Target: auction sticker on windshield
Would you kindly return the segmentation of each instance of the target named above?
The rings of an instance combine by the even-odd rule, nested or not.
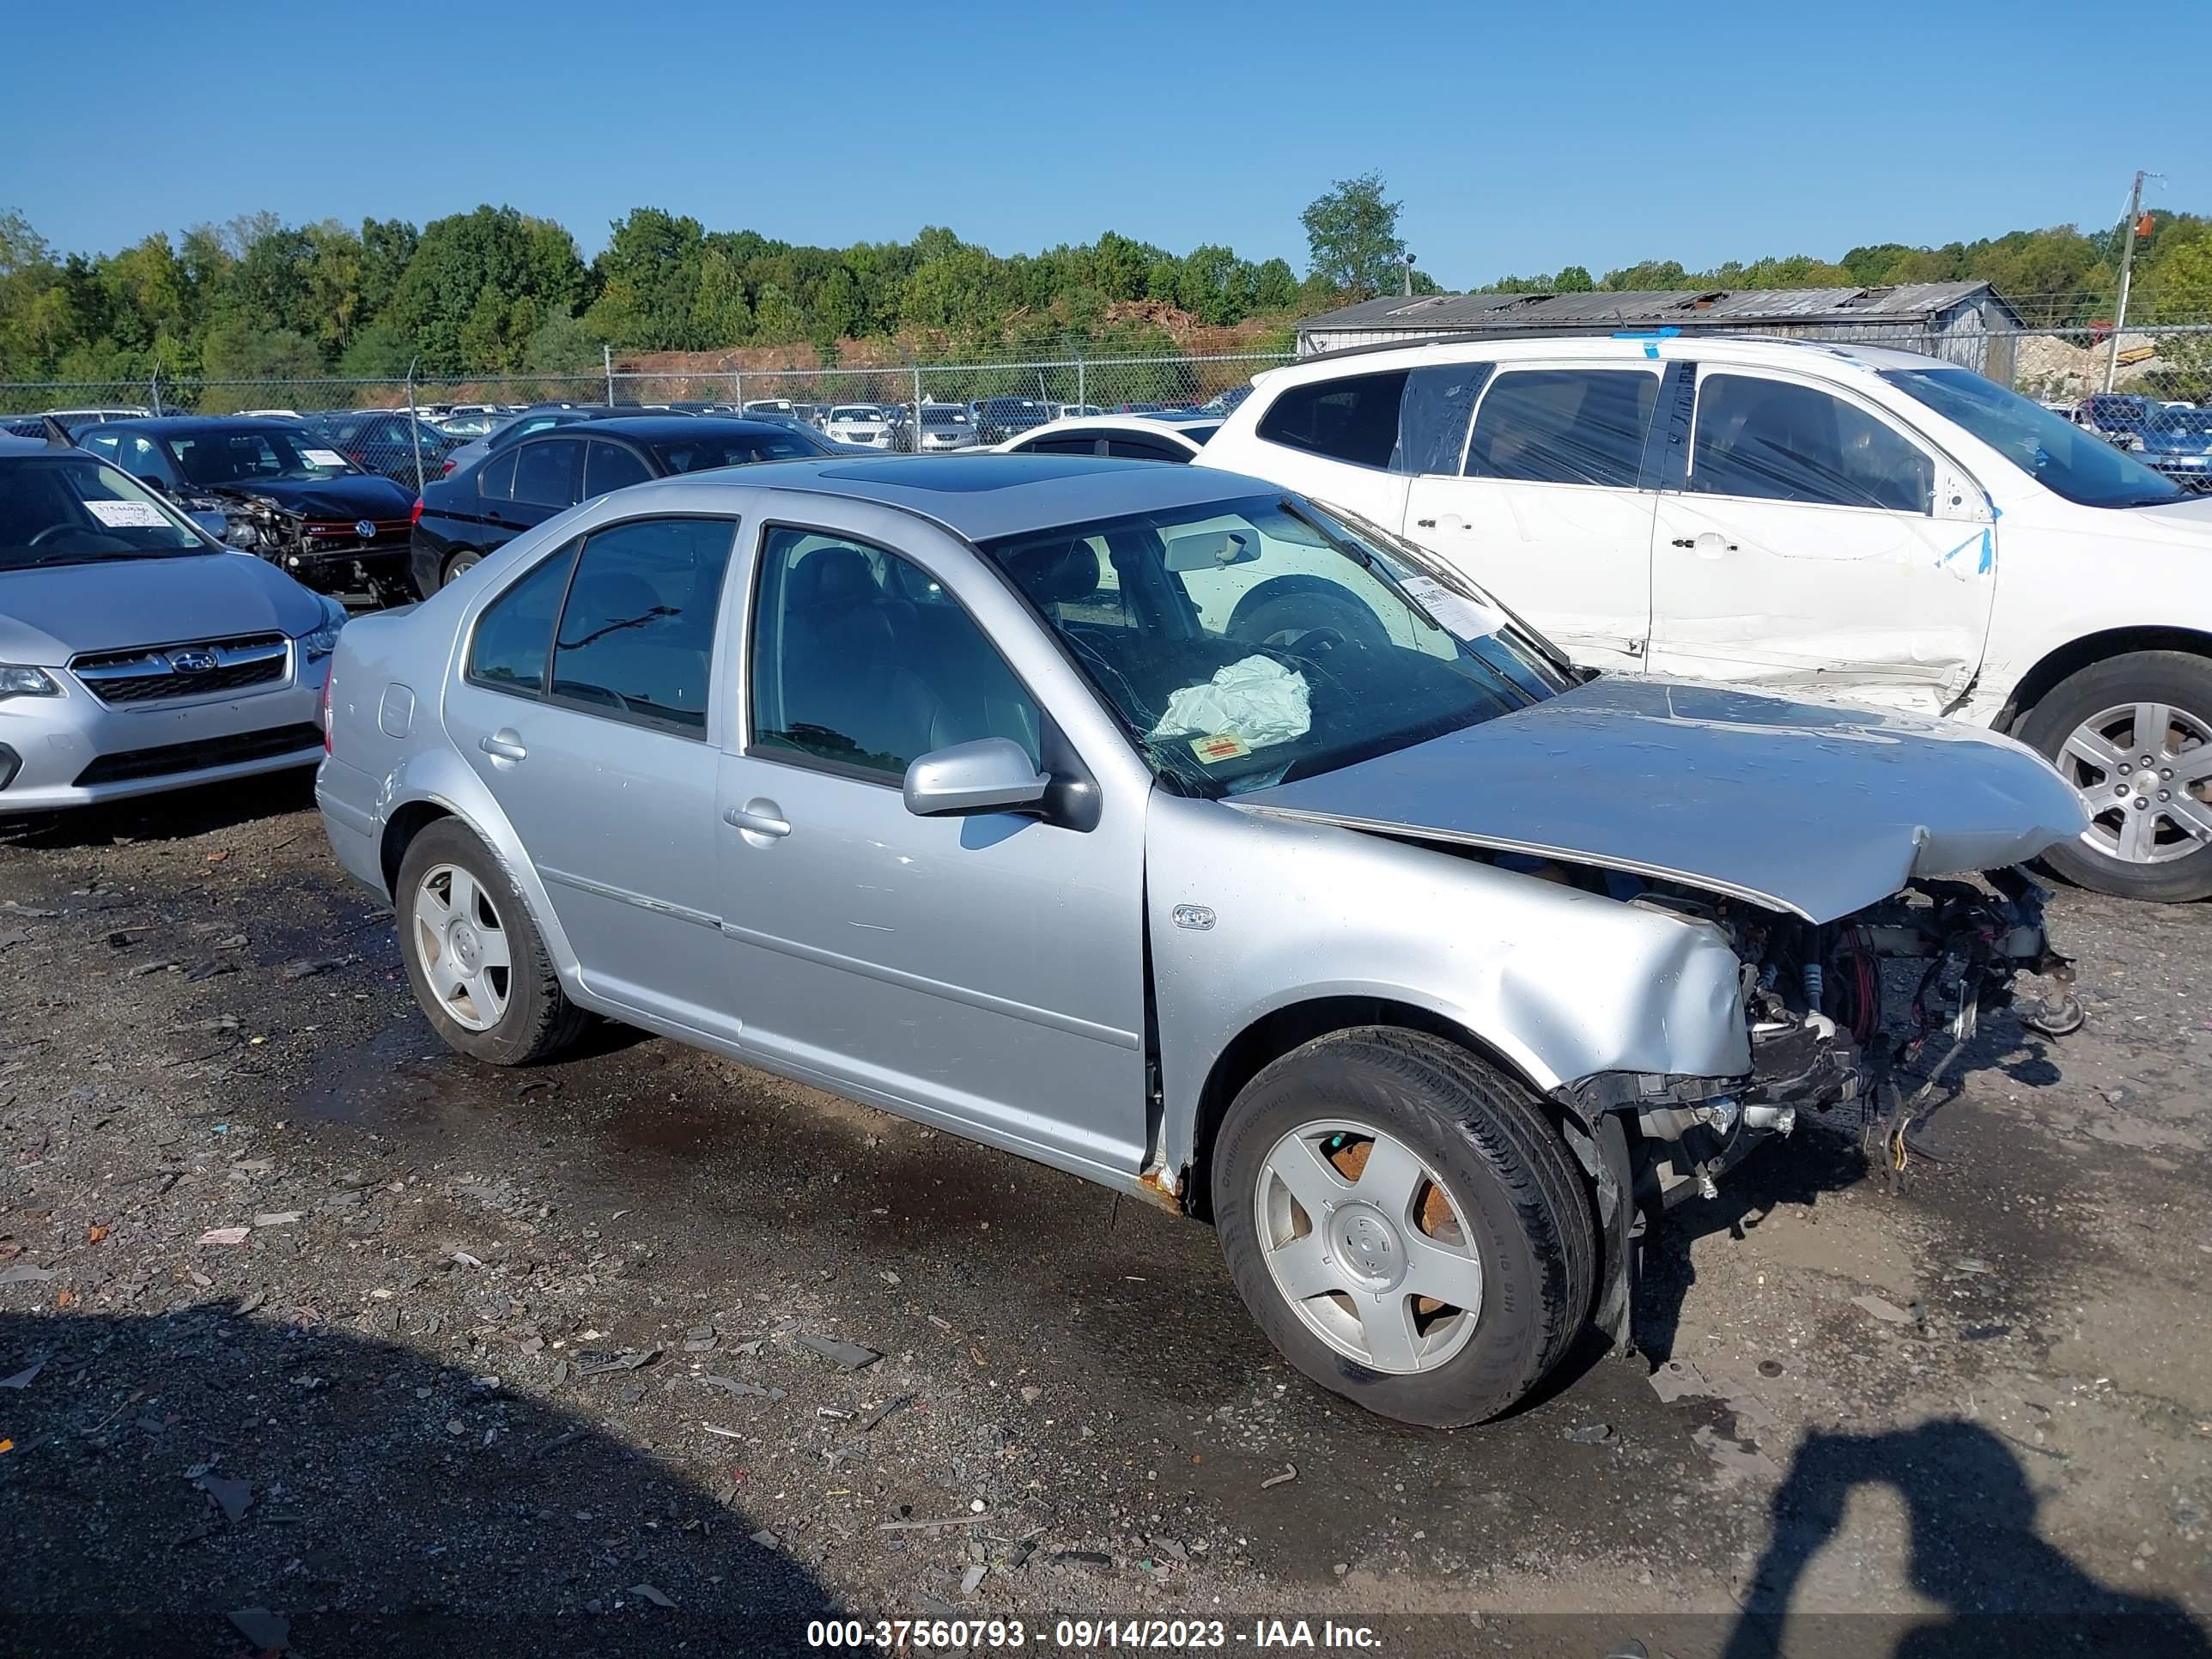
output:
[[[158,507],[149,503],[112,500],[91,500],[83,503],[103,526],[111,528],[161,528],[168,526],[171,521]]]
[[[1401,584],[1405,593],[1420,605],[1437,624],[1462,641],[1471,641],[1497,633],[1505,625],[1504,615],[1477,601],[1451,592],[1431,577],[1417,574],[1406,577]]]
[[[1208,764],[1217,764],[1249,755],[1252,747],[1240,737],[1225,733],[1192,738],[1189,745],[1198,759]]]
[[[301,454],[306,460],[318,466],[343,468],[350,465],[345,457],[337,452],[323,448],[302,448]]]

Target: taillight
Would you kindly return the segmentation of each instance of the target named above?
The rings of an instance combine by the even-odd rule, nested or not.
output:
[[[418,526],[424,509],[424,502],[422,497],[418,496],[414,502],[410,514],[410,526]]]
[[[450,476],[456,469],[457,463],[453,459],[447,459],[442,463],[441,476]]]
[[[322,689],[318,718],[323,730],[323,745],[326,756],[333,752],[332,738],[331,697],[335,677],[335,659],[326,663],[325,681]]]

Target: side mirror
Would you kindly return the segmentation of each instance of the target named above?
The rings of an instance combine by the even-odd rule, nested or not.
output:
[[[991,738],[947,746],[915,758],[906,771],[902,793],[907,811],[919,817],[962,817],[1036,806],[1051,784],[1018,744],[1004,738]]]

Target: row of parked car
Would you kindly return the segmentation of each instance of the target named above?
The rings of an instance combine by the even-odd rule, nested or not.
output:
[[[2182,899],[2212,893],[2212,606],[2198,564],[2212,535],[2212,501],[2078,424],[1963,370],[1906,355],[1715,338],[1698,344],[1626,339],[1413,347],[1320,360],[1263,374],[1233,412],[1090,413],[1019,398],[939,407],[967,418],[958,448],[978,449],[975,420],[1041,417],[991,447],[1015,453],[1197,463],[1261,476],[1361,515],[1498,593],[1586,665],[1831,695],[1995,726],[2037,746],[2094,810],[2082,840],[2051,860],[2075,879],[2133,897]],[[450,453],[420,495],[364,465],[306,419],[179,416],[103,421],[78,428],[77,441],[189,514],[228,546],[252,552],[355,609],[428,598],[551,517],[629,485],[695,471],[887,449],[898,423],[885,405],[825,405],[824,422],[859,443],[817,429],[797,406],[763,401],[748,415],[572,405],[534,407]]]
[[[2212,408],[2180,401],[2163,400],[2136,393],[2094,393],[2074,404],[2045,404],[2071,421],[2136,454],[2148,465],[2193,490],[2212,492]]]
[[[406,975],[430,1025],[460,1054],[510,1066],[557,1055],[596,1018],[636,1025],[1023,1154],[1215,1224],[1237,1289],[1288,1363],[1326,1389],[1408,1422],[1464,1425],[1525,1399],[1589,1327],[1626,1336],[1637,1222],[1720,1183],[1739,1159],[1813,1113],[1872,1097],[1898,1151],[1920,1080],[2031,975],[2065,980],[2026,860],[2139,898],[2212,892],[2212,622],[2201,576],[2212,510],[2124,453],[1961,368],[1882,349],[1656,335],[1390,347],[1273,370],[1220,422],[1086,414],[1036,424],[986,456],[867,456],[798,425],[724,415],[594,415],[501,435],[408,507],[434,524],[542,508],[410,605],[356,617],[291,578],[371,557],[314,493],[388,485],[283,421],[122,421],[0,442],[0,811],[319,762],[316,799],[339,864],[393,909]],[[2081,1023],[2063,988],[2018,1012],[2052,1036]],[[1882,964],[1915,963],[1911,1009],[1883,1005]],[[145,483],[140,442],[159,449],[177,480]]]

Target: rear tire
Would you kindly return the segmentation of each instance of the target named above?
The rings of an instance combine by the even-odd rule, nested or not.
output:
[[[1241,1091],[1224,1121],[1215,1159],[1214,1214],[1231,1273],[1254,1317],[1289,1363],[1315,1382],[1389,1419],[1433,1427],[1456,1427],[1492,1419],[1521,1401],[1558,1364],[1588,1321],[1594,1297],[1599,1243],[1586,1182],[1556,1128],[1526,1089],[1440,1036],[1375,1026],[1325,1035],[1270,1064]]]
[[[483,554],[474,549],[463,549],[449,557],[441,572],[441,587],[450,586],[461,576],[482,562]]]
[[[413,839],[404,854],[394,892],[403,959],[416,1000],[441,1038],[460,1053],[495,1066],[523,1066],[551,1058],[573,1044],[592,1018],[569,1001],[523,897],[501,864],[477,836],[456,818],[433,823]]]
[[[2042,861],[2067,880],[2093,890],[2142,902],[2184,902],[2212,896],[2212,780],[2197,769],[2212,766],[2212,659],[2183,652],[2157,651],[2125,654],[2083,668],[2053,688],[2017,725],[2016,735],[2051,761],[2081,794],[2094,823],[2083,838],[2046,851]],[[2136,730],[2159,720],[2165,710],[2162,732]]]

